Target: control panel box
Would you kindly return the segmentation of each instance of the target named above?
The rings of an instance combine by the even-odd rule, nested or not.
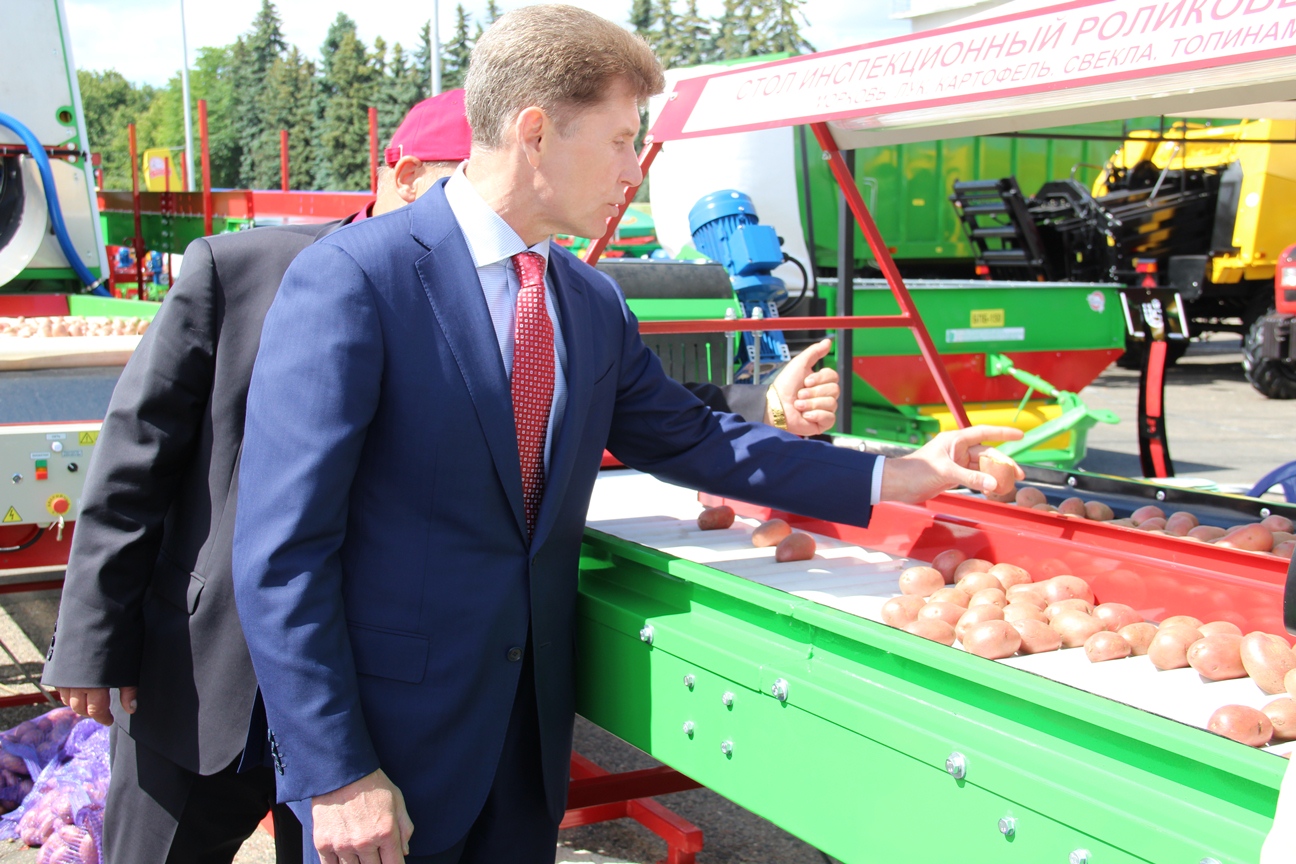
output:
[[[77,518],[86,472],[97,442],[101,425],[98,421],[85,423],[0,425],[0,527],[26,524],[47,525],[60,521],[71,522]]]

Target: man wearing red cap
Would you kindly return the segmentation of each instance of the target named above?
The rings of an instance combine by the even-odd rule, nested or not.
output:
[[[273,759],[266,751],[265,719],[232,592],[230,556],[245,403],[262,322],[287,267],[301,250],[347,223],[403,206],[468,156],[469,134],[460,90],[416,104],[395,135],[384,186],[365,213],[323,225],[271,227],[199,239],[188,246],[182,273],[117,383],[90,468],[69,561],[56,632],[43,677],[77,713],[113,725],[109,688],[120,688],[105,825],[104,860],[109,864],[204,864],[228,863],[275,802]],[[286,806],[274,806],[278,864],[302,863],[301,828]]]

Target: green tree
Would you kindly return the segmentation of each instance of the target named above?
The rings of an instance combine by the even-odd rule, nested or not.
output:
[[[322,48],[322,78],[319,89],[321,109],[317,137],[317,182],[325,188],[348,190],[369,189],[370,179],[368,136],[368,108],[375,104],[378,79],[370,63],[370,55],[357,33],[355,22],[343,13],[339,13],[329,30]]]
[[[239,173],[240,185],[265,187],[258,181],[270,176],[278,176],[277,145],[273,152],[274,158],[267,164],[269,149],[258,145],[269,134],[277,135],[277,129],[265,113],[269,99],[267,80],[273,65],[282,58],[287,47],[283,37],[280,19],[272,0],[262,0],[261,6],[253,22],[251,31],[241,39],[243,49],[240,66],[235,70],[235,95],[238,102],[237,111],[231,119],[240,139],[245,142]]]
[[[803,9],[805,0],[765,0],[766,8],[758,24],[758,31],[761,36],[761,51],[753,53],[767,53],[784,52],[797,54],[814,52],[815,48],[803,37],[800,25],[809,23],[805,16]]]
[[[496,21],[501,16],[501,12],[496,1],[497,0],[488,0],[485,15],[485,25],[488,27]]]
[[[461,2],[456,7],[456,17],[453,38],[443,47],[442,62],[442,90],[449,90],[463,87],[468,68],[472,45],[469,38],[470,18]]]
[[[262,107],[264,127],[258,138],[248,144],[256,170],[251,179],[252,188],[279,188],[281,181],[281,130],[288,131],[290,188],[311,189],[315,184],[314,140],[316,128],[315,97],[316,78],[314,65],[294,45],[284,57],[275,59],[266,77]]]
[[[78,70],[78,80],[86,122],[89,149],[101,155],[101,167],[104,177],[104,189],[129,189],[131,180],[127,124],[140,121],[148,111],[156,95],[154,89],[146,86],[137,88],[113,69],[102,72]]]
[[[199,139],[197,101],[203,98],[207,101],[211,181],[214,187],[239,187],[244,142],[239,136],[234,119],[242,108],[242,101],[236,91],[236,73],[240,69],[246,48],[237,43],[221,47],[206,47],[201,49],[190,76],[191,93],[195,103],[193,115],[195,151],[195,172],[201,172],[201,147]],[[195,184],[200,185],[200,173]]]
[[[633,0],[631,9],[629,22],[637,34],[652,44],[652,30],[656,16],[652,0]]]
[[[379,135],[380,147],[385,148],[407,111],[422,98],[423,91],[404,50],[398,42],[393,48],[392,57],[388,67],[388,75],[379,88],[377,96],[377,104],[379,116]]]
[[[680,58],[684,50],[679,29],[679,17],[673,7],[673,0],[658,0],[656,8],[656,25],[651,44],[665,68],[671,68],[681,65]]]
[[[431,89],[432,57],[433,51],[430,21],[426,21],[420,31],[418,46],[414,54],[413,73],[421,82],[419,92],[422,99],[430,94]]]
[[[706,62],[710,59],[709,46],[713,39],[713,22],[701,16],[698,11],[697,0],[688,0],[687,10],[679,19],[677,26],[680,40],[680,48],[677,59],[679,66],[693,66]]]
[[[724,0],[722,12],[718,19],[709,59],[714,60],[740,59],[749,56],[748,50],[751,40],[748,27],[747,4],[744,0]]]

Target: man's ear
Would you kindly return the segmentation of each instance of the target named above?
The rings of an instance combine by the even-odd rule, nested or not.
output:
[[[421,175],[422,161],[412,156],[404,156],[393,167],[393,180],[396,193],[406,204],[413,203],[419,194],[415,184]]]
[[[520,112],[515,120],[513,128],[516,142],[532,167],[538,167],[540,156],[547,138],[552,128],[552,124],[543,109],[537,106],[530,106]]]

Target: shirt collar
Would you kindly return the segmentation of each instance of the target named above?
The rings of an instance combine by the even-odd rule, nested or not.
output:
[[[523,240],[483,199],[465,176],[466,161],[460,164],[445,186],[444,192],[449,206],[464,235],[475,265],[478,269],[493,264],[506,261],[518,253],[529,251],[540,254],[548,264],[550,239],[546,238],[528,249]]]

